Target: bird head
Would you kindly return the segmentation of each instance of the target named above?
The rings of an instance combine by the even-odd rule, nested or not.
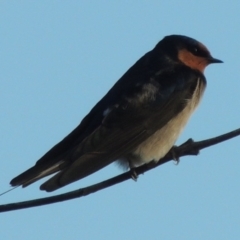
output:
[[[193,69],[203,72],[207,65],[214,63],[222,63],[222,61],[218,59],[212,57],[208,49],[203,44],[192,38],[180,35],[169,35],[171,36],[167,36],[162,40],[160,41],[156,47],[156,48],[160,48],[162,53],[169,58],[170,61],[180,62]]]

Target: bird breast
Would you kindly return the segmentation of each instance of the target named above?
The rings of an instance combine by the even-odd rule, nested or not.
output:
[[[165,156],[174,144],[180,134],[184,128],[189,118],[198,105],[201,99],[201,97],[204,91],[204,85],[199,78],[196,87],[191,99],[186,99],[187,103],[185,108],[177,115],[172,119],[163,127],[157,131],[151,136],[143,142],[137,147],[133,153],[134,157],[129,160],[131,166],[137,166],[142,164],[147,163],[153,160],[157,162],[160,159]]]

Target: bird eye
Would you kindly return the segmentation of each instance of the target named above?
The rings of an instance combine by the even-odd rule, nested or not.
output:
[[[197,53],[199,52],[199,49],[195,47],[193,50],[196,54]]]
[[[202,55],[203,51],[202,53],[201,47],[200,49],[198,46],[194,46],[191,48],[191,52],[195,55],[197,56]]]

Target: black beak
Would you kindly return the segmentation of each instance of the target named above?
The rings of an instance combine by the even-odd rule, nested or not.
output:
[[[209,63],[209,64],[214,63],[222,63],[224,62],[220,60],[212,57],[211,57],[208,59]]]

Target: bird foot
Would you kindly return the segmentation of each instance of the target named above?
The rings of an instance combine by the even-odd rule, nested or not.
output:
[[[137,181],[138,175],[136,171],[135,172],[135,168],[130,168],[130,170],[131,178],[135,181]]]
[[[180,161],[180,158],[177,152],[177,146],[173,146],[170,151],[171,154],[174,161],[176,165],[178,165]]]

